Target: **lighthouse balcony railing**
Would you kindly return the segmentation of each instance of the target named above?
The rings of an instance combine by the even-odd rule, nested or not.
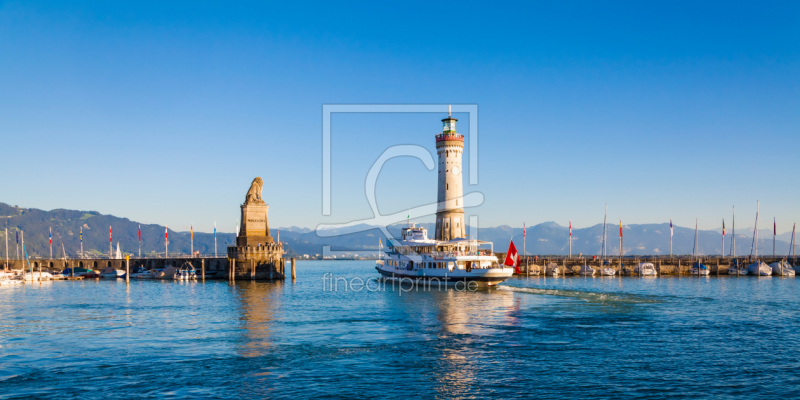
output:
[[[437,142],[442,141],[448,141],[453,140],[458,141],[462,141],[464,140],[464,136],[460,134],[456,133],[442,133],[436,135],[436,140]]]

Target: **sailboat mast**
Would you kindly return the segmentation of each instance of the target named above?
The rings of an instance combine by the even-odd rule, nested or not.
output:
[[[795,232],[796,222],[793,226],[792,239],[792,246],[791,251],[793,258],[793,263],[797,264],[796,263],[796,254],[795,247],[796,249],[795,236]]]
[[[692,256],[692,262],[694,265],[694,261],[697,253],[697,218],[696,220],[696,227],[694,241],[694,246]]]
[[[759,217],[760,201],[757,201],[757,213],[755,225],[755,231],[754,235],[755,243],[755,255],[756,263],[758,263],[758,223]]]

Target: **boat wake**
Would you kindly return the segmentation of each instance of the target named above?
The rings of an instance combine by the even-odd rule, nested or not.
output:
[[[511,291],[512,292],[555,296],[571,298],[588,302],[609,304],[610,303],[640,304],[657,303],[663,303],[665,300],[651,296],[647,296],[628,293],[612,292],[591,292],[576,290],[555,289],[541,288],[519,287],[504,285],[498,285],[497,290]]]

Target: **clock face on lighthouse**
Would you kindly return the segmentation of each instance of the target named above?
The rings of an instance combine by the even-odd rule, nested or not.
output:
[[[458,176],[460,173],[460,168],[456,166],[457,167],[453,167],[452,172],[453,175]]]

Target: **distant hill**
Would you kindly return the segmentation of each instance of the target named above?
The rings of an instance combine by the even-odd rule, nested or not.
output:
[[[52,226],[54,255],[60,255],[62,240],[68,256],[77,256],[80,248],[79,231],[83,226],[84,250],[87,254],[108,254],[108,227],[112,226],[114,250],[118,241],[123,252],[136,253],[138,249],[137,230],[139,223],[111,215],[104,215],[94,211],[80,211],[59,209],[48,211],[15,207],[0,202],[0,236],[4,228],[9,228],[9,254],[15,256],[15,232],[24,229],[26,246],[30,256],[49,256],[48,231]],[[377,250],[379,238],[385,245],[386,239],[378,227],[364,225],[345,230],[329,230],[321,237],[316,231],[298,227],[280,228],[271,231],[274,238],[280,230],[280,239],[285,244],[288,256],[322,254],[323,245],[329,245],[333,251],[365,252]],[[669,254],[669,223],[624,225],[623,251],[628,255]],[[527,254],[552,255],[563,255],[569,252],[568,229],[552,221],[528,227],[524,246]],[[573,254],[595,255],[601,253],[603,226],[599,224],[586,228],[573,228]],[[519,251],[523,251],[522,228],[500,226],[479,229],[478,239],[494,242],[495,251],[504,252],[512,236]],[[164,254],[164,226],[153,224],[141,224],[143,254]],[[692,254],[694,240],[694,229],[675,226],[673,254]],[[720,254],[722,236],[719,231],[699,231],[700,255]],[[170,253],[190,253],[189,233],[169,230]],[[206,254],[215,252],[213,234],[195,232],[194,249]],[[750,254],[752,228],[737,229],[737,255]],[[609,223],[607,237],[607,251],[609,255],[619,254],[619,227]],[[218,254],[225,255],[227,245],[234,242],[236,234],[217,232]],[[772,236],[762,232],[760,254],[772,254]],[[776,249],[778,254],[786,254],[790,247],[787,241],[778,239]],[[389,231],[397,237],[405,224],[389,226]],[[417,224],[426,228],[432,237],[434,224]],[[726,255],[730,250],[730,234],[725,243]],[[4,253],[4,243],[0,240],[0,253]],[[778,238],[787,238],[785,234]]]
[[[13,207],[0,202],[0,230],[9,229],[9,254],[15,257],[16,231],[24,231],[25,246],[30,257],[49,257],[48,233],[51,226],[53,231],[53,252],[56,257],[62,255],[61,242],[68,256],[77,256],[80,250],[80,231],[83,227],[83,249],[86,254],[109,254],[109,227],[112,227],[114,251],[118,242],[123,252],[138,253],[137,230],[140,224],[136,222],[110,215],[104,215],[94,211],[82,211],[59,209],[47,211],[37,209]],[[165,249],[164,242],[165,226],[151,224],[141,224],[142,242],[142,254],[164,253]],[[169,253],[190,253],[190,232],[177,232],[169,229]],[[194,232],[194,249],[204,253],[214,253],[214,239],[213,234]],[[226,244],[234,242],[235,234],[217,232],[218,254],[226,255]],[[0,252],[5,252],[5,243],[0,241]]]

